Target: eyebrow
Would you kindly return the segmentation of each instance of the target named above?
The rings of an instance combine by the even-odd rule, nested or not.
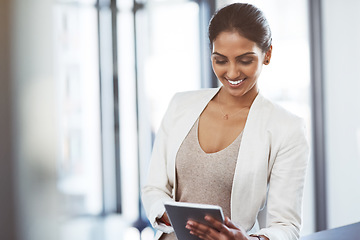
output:
[[[239,58],[247,55],[257,54],[254,52],[247,52],[245,53],[240,55],[235,58]],[[213,52],[212,55],[218,55],[222,57],[227,58],[226,56],[217,52]]]

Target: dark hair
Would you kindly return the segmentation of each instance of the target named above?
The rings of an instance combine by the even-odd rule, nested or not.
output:
[[[226,6],[215,13],[210,21],[209,28],[209,33],[210,47],[212,48],[213,43],[218,35],[222,32],[227,31],[236,31],[242,36],[256,43],[263,52],[267,52],[272,43],[271,32],[270,27],[262,11],[256,7],[250,4],[240,3],[236,3]]]

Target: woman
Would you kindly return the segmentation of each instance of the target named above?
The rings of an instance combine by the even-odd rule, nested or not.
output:
[[[223,8],[214,15],[209,26],[209,36],[212,52],[211,59],[214,72],[222,85],[219,89],[208,89],[176,94],[172,100],[165,115],[154,145],[147,184],[142,191],[142,199],[149,221],[159,230],[155,238],[168,239],[176,239],[168,219],[163,203],[167,201],[178,201],[220,205],[227,217],[224,224],[209,218],[210,227],[189,220],[187,227],[191,233],[203,239],[256,239],[289,240],[298,238],[301,224],[301,210],[304,180],[308,156],[308,147],[304,131],[303,121],[265,98],[259,92],[257,81],[263,66],[270,63],[272,49],[270,28],[262,12],[252,5],[237,3]]]

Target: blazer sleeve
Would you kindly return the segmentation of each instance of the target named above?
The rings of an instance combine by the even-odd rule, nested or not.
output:
[[[153,227],[166,233],[172,232],[174,228],[164,225],[166,224],[158,224],[155,218],[160,218],[165,212],[164,202],[173,201],[173,184],[168,175],[168,167],[169,161],[174,161],[167,158],[168,147],[167,147],[169,132],[171,129],[173,116],[176,103],[175,96],[174,96],[170,103],[162,121],[161,125],[156,135],[149,167],[147,179],[146,183],[142,189],[142,200],[145,211],[148,218]]]
[[[288,125],[281,137],[279,148],[277,151],[270,175],[268,187],[267,209],[266,218],[266,228],[261,229],[256,234],[265,236],[272,240],[294,240],[298,239],[301,226],[303,190],[306,172],[309,156],[309,148],[305,132],[304,122],[300,119],[293,119]]]

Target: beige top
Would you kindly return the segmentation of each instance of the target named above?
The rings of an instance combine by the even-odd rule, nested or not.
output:
[[[225,216],[231,217],[231,211],[230,204],[232,185],[242,134],[241,132],[235,141],[226,148],[220,151],[213,153],[205,153],[201,147],[198,140],[198,126],[199,120],[197,120],[180,147],[176,159],[176,169],[177,185],[176,194],[177,198],[176,201],[197,203],[218,205],[222,207]],[[174,233],[162,235],[161,239],[172,240],[176,239]]]

